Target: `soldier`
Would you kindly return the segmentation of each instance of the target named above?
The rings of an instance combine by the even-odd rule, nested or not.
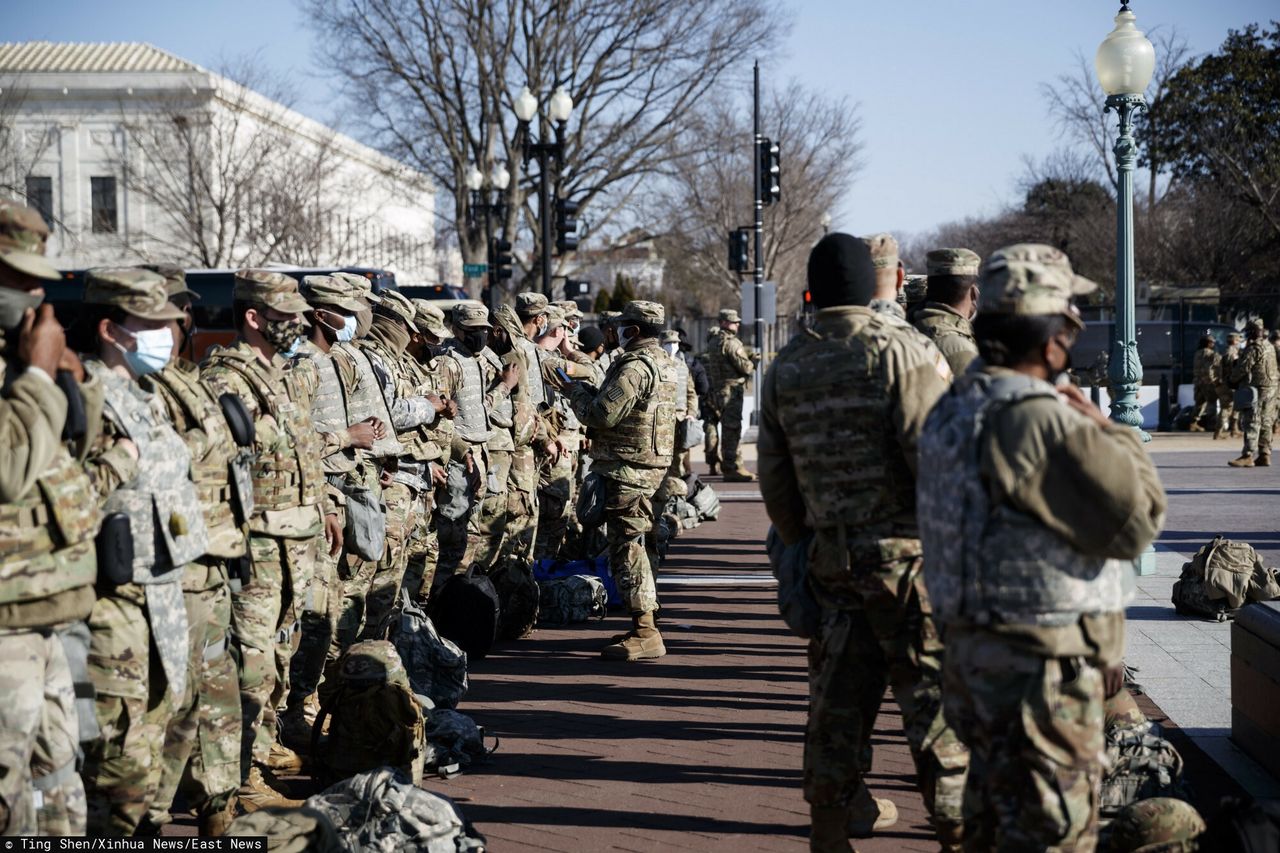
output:
[[[906,274],[903,288],[901,292],[902,304],[908,322],[915,324],[920,311],[924,306],[928,298],[928,276],[916,274]]]
[[[624,603],[631,615],[634,626],[622,640],[603,647],[603,658],[628,661],[658,658],[667,652],[654,620],[657,604],[652,564],[656,558],[652,501],[673,456],[675,431],[675,398],[677,381],[673,363],[661,352],[657,338],[666,319],[662,304],[632,300],[617,319],[620,352],[598,391],[578,381],[569,386],[569,399],[579,420],[587,427],[592,449],[592,470],[601,474],[606,484],[605,514],[610,567]]]
[[[184,800],[197,812],[201,835],[221,836],[234,817],[234,795],[240,784],[240,746],[242,726],[237,667],[229,648],[231,625],[230,564],[237,584],[247,555],[247,503],[253,499],[249,482],[252,454],[242,443],[249,437],[233,433],[215,392],[198,377],[198,366],[182,357],[191,314],[183,308],[196,295],[187,289],[183,269],[163,263],[149,268],[165,276],[169,305],[183,312],[184,319],[167,321],[174,342],[170,361],[162,369],[140,376],[141,388],[156,395],[192,457],[192,474],[209,538],[207,551],[188,565],[181,580],[189,633],[187,690],[173,702],[172,718],[165,730],[156,787],[141,834],[155,834],[170,821],[170,809],[190,761]]]
[[[961,248],[946,248],[929,251],[927,255],[928,272],[926,301],[915,315],[913,324],[934,343],[947,361],[953,374],[961,376],[978,354],[970,320],[976,312],[978,297],[977,281],[980,259],[973,251]]]
[[[1239,437],[1238,424],[1238,414],[1234,407],[1235,384],[1231,377],[1233,365],[1240,355],[1240,335],[1235,332],[1227,334],[1227,343],[1219,364],[1218,381],[1215,387],[1219,410],[1215,432],[1213,438],[1218,441],[1228,436],[1233,438]]]
[[[681,337],[676,330],[663,331],[660,339],[662,348],[675,364],[678,378],[675,411],[678,439],[682,438],[688,428],[686,422],[698,417],[698,399],[692,376],[680,352]],[[688,470],[688,451],[677,441],[672,463],[656,495],[657,509],[661,510],[670,498],[688,496],[688,486],[684,479]]]
[[[550,303],[552,307],[557,308],[562,312],[567,341],[576,350],[578,342],[578,334],[583,316],[582,311],[574,300],[559,300]]]
[[[875,290],[875,273],[868,245],[848,234],[825,235],[809,256],[808,285],[817,314],[810,334],[796,337],[776,358],[764,380],[759,448],[762,497],[776,531],[787,545],[813,537],[807,578],[823,610],[822,626],[809,644],[810,712],[806,733],[804,790],[812,814],[811,850],[848,850],[848,836],[864,837],[897,821],[895,804],[872,796],[862,776],[870,767],[870,735],[886,684],[894,690],[926,803],[944,849],[957,849],[962,835],[960,815],[967,755],[943,719],[940,673],[942,654],[923,581],[915,502],[916,442],[922,422],[951,377],[945,360],[907,324],[868,307]]]
[[[1270,466],[1272,432],[1275,414],[1277,387],[1280,377],[1275,350],[1266,339],[1263,321],[1255,318],[1250,324],[1247,333],[1248,342],[1243,355],[1231,365],[1231,377],[1238,387],[1242,385],[1256,389],[1253,404],[1243,410],[1241,429],[1245,435],[1241,456],[1227,463],[1233,467]]]
[[[1278,362],[1280,364],[1280,330],[1273,330],[1270,334],[1269,339],[1272,346],[1276,351]],[[1273,436],[1280,432],[1280,417],[1277,416],[1277,412],[1273,409]]]
[[[860,238],[869,248],[875,272],[875,292],[869,306],[872,310],[906,322],[906,314],[903,305],[903,290],[906,278],[904,269],[900,259],[898,243],[892,235],[883,232]]]
[[[710,474],[715,475],[718,464],[726,482],[751,482],[757,478],[743,466],[739,445],[741,438],[744,394],[746,383],[754,371],[759,355],[749,350],[737,336],[742,319],[734,309],[721,309],[718,316],[719,326],[709,332],[706,352],[704,357],[710,388],[711,403],[707,407],[705,454]]]
[[[602,371],[607,373],[610,363],[618,355],[619,345],[616,322],[621,312],[613,311],[602,311],[599,316],[599,328],[603,332],[605,352],[597,361]]]
[[[202,377],[218,392],[238,395],[248,409],[254,423],[253,513],[250,519],[250,577],[232,597],[233,628],[241,653],[240,688],[243,725],[239,803],[250,812],[268,806],[298,804],[282,796],[272,785],[272,769],[297,770],[302,763],[294,752],[276,743],[276,705],[284,705],[296,627],[315,572],[319,536],[331,545],[343,535],[333,506],[326,507],[325,481],[320,459],[325,439],[315,429],[310,414],[319,379],[308,361],[294,365],[289,361],[303,341],[308,307],[293,278],[275,271],[244,269],[235,274],[232,314],[238,337],[230,346],[214,348],[202,365]]]
[[[588,380],[598,385],[603,379],[603,369],[599,366],[605,350],[603,331],[596,327],[587,327],[580,330],[579,334],[578,351],[591,361],[589,365],[583,364],[589,368]]]
[[[1072,344],[1083,325],[1070,300],[1097,285],[1074,274],[1064,253],[1047,245],[1019,244],[996,251],[986,262],[981,277],[981,302],[975,330],[984,366],[959,378],[930,414],[919,439],[918,505],[929,595],[948,644],[943,673],[946,716],[973,754],[964,808],[965,849],[1091,850],[1096,842],[1103,750],[1104,699],[1123,687],[1124,573],[1162,527],[1166,501],[1158,476],[1135,431],[1107,420],[1073,384],[1051,384],[1066,369]]]
[[[1221,381],[1221,358],[1216,351],[1213,335],[1206,334],[1202,337],[1193,361],[1194,405],[1189,431],[1194,432],[1206,431],[1201,421],[1210,415],[1217,399],[1216,387]]]
[[[100,540],[118,544],[100,548],[114,557],[100,565],[99,597],[88,622],[91,634],[89,665],[96,692],[96,714],[103,736],[87,751],[83,776],[88,809],[87,833],[94,835],[131,836],[140,828],[158,784],[166,728],[196,672],[188,672],[189,632],[181,582],[189,564],[208,552],[208,533],[192,477],[192,460],[185,444],[170,424],[161,401],[141,388],[137,380],[166,366],[175,344],[168,322],[182,318],[182,312],[168,303],[165,280],[160,274],[134,268],[98,268],[86,273],[85,307],[72,330],[76,342],[89,356],[84,369],[103,385],[104,403],[102,432],[84,462],[106,518]],[[132,560],[118,546],[132,543]]]
[[[98,381],[85,382],[85,372],[49,305],[43,305],[45,282],[61,280],[59,272],[43,257],[49,230],[36,211],[13,202],[0,202],[0,553],[0,746],[0,836],[82,836],[86,830],[85,790],[76,766],[80,741],[88,741],[97,730],[84,659],[87,633],[84,624],[93,607],[97,566],[93,542],[101,517],[96,501],[86,499],[92,488],[79,463],[101,430],[102,386]],[[62,437],[74,432],[77,459],[70,453]],[[53,379],[64,369],[74,381],[61,387]],[[87,695],[88,713],[77,709],[77,694]]]

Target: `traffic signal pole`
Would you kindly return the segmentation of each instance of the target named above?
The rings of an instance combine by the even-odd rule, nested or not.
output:
[[[754,381],[753,406],[751,422],[758,425],[763,372],[764,336],[764,322],[762,311],[764,273],[763,226],[764,187],[760,158],[762,140],[760,114],[760,69],[758,59],[754,65],[753,118],[752,172],[754,177],[754,253],[753,282],[755,346],[761,357],[756,363]]]

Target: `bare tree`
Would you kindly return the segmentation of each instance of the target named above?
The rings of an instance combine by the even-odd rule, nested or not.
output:
[[[465,262],[484,260],[484,234],[466,226],[469,195],[463,180],[468,162],[515,161],[513,99],[523,84],[543,97],[562,84],[577,105],[567,133],[565,166],[556,179],[560,194],[590,206],[597,231],[620,216],[645,178],[672,169],[674,140],[689,112],[751,56],[773,46],[783,29],[778,5],[764,0],[418,0],[364,0],[340,3],[304,0],[310,18],[326,45],[346,46],[336,61],[325,59],[347,83],[349,95],[368,119],[369,134],[383,150],[431,176],[440,191],[452,197],[451,217]],[[521,216],[534,223],[534,212],[528,201],[533,178],[527,169],[506,191],[508,216],[499,230],[513,238]],[[524,259],[529,265],[545,249],[534,226],[532,251]],[[550,136],[545,115],[533,130]]]

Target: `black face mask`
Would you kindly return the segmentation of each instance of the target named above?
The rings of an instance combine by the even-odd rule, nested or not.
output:
[[[1064,352],[1065,360],[1055,378],[1055,384],[1060,384],[1065,381],[1069,382],[1069,375],[1072,368],[1072,348],[1064,345],[1059,337],[1055,336],[1051,340]]]
[[[510,339],[506,337],[500,337],[495,335],[488,343],[491,349],[496,353],[500,355],[504,355],[510,352],[512,348]]]
[[[467,331],[461,340],[468,350],[474,354],[478,353],[485,349],[488,342],[488,332],[484,330]]]

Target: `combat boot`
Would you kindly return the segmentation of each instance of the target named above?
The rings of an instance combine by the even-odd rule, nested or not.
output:
[[[303,760],[295,751],[278,743],[273,743],[266,764],[267,768],[274,773],[293,774],[301,773],[303,767]]]
[[[1271,457],[1269,452],[1263,452],[1256,458],[1254,463],[1256,467],[1269,467],[1271,463]]]
[[[898,811],[893,801],[885,798],[868,797],[869,802],[851,804],[847,810],[846,829],[849,837],[860,838],[868,838],[875,832],[888,828],[896,824],[898,820]]]
[[[755,482],[757,479],[756,475],[745,469],[736,469],[731,471],[727,469],[724,475],[724,481],[728,483],[745,482]]]
[[[963,823],[958,821],[946,821],[934,819],[934,826],[941,849],[945,853],[963,853]]]
[[[1197,422],[1192,422],[1188,429],[1189,432],[1206,432],[1205,428]]]
[[[224,807],[201,815],[199,819],[199,834],[203,837],[221,837],[236,817],[235,812],[236,797],[232,794],[228,799]]]
[[[615,644],[609,645],[602,649],[601,656],[606,659],[630,661],[659,658],[667,654],[661,635],[655,625],[653,611],[633,616],[634,624],[632,635]]]
[[[293,706],[288,708],[278,717],[278,724],[280,740],[287,747],[296,753],[304,754],[309,751],[312,734],[312,723],[307,720],[304,706]]]
[[[1246,453],[1236,459],[1230,460],[1228,464],[1233,467],[1240,468],[1255,467],[1255,462],[1251,455]]]
[[[1222,440],[1226,438],[1223,427],[1219,426],[1215,431],[1213,435],[1213,440]]]
[[[255,765],[251,768],[248,778],[237,793],[238,802],[245,812],[253,812],[263,808],[278,807],[293,808],[300,807],[304,801],[287,798],[268,784],[260,766]]]
[[[717,467],[718,467],[716,462],[708,462],[708,476],[715,476],[717,473]]]
[[[810,853],[848,853],[852,850],[846,830],[848,811],[844,806],[824,806],[810,805],[811,820],[810,845]]]

